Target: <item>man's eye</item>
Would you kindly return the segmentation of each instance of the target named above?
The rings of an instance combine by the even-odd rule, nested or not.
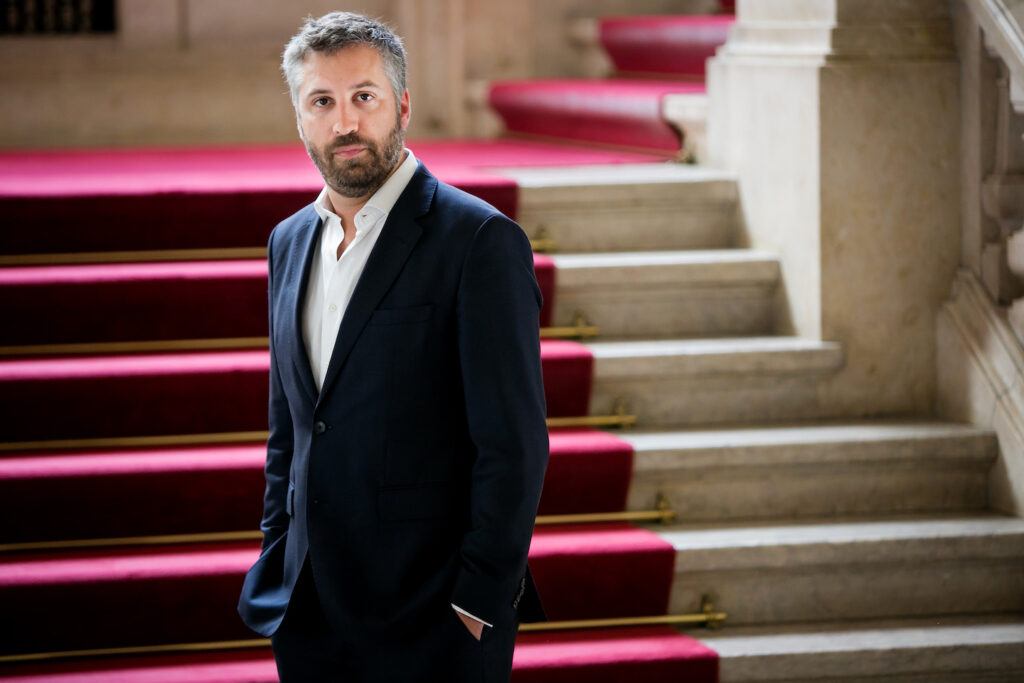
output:
[[[328,97],[317,97],[313,102],[314,106],[320,107],[325,106],[331,101]]]
[[[368,102],[375,98],[371,93],[360,93],[356,96],[359,101],[364,102]]]

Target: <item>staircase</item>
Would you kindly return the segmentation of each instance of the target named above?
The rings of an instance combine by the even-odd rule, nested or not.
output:
[[[576,619],[696,613],[706,599],[729,615],[722,629],[686,631],[695,641],[659,625],[520,635],[514,681],[713,680],[715,667],[722,682],[1017,681],[1024,679],[1024,521],[988,511],[987,478],[999,447],[991,431],[927,418],[862,420],[822,401],[820,389],[843,366],[843,344],[775,335],[781,269],[775,256],[740,247],[737,182],[728,172],[656,161],[677,156],[683,142],[664,116],[663,97],[701,93],[699,74],[672,71],[648,78],[660,62],[643,61],[642,39],[624,52],[639,67],[621,67],[613,87],[560,82],[495,84],[491,97],[512,133],[548,137],[548,141],[411,146],[434,172],[506,206],[535,242],[557,247],[536,261],[547,304],[545,326],[595,325],[599,336],[578,341],[547,340],[541,345],[551,417],[635,415],[635,428],[622,431],[555,428],[541,515],[654,510],[665,499],[677,517],[670,524],[581,523],[538,526],[530,558],[553,619]],[[260,249],[273,219],[236,223],[226,236],[193,229],[141,232],[124,221],[142,201],[166,202],[165,192],[144,191],[110,201],[71,199],[75,215],[104,228],[61,250],[37,227],[25,191],[3,198],[26,218],[0,251],[11,258],[0,272],[0,307],[10,324],[0,339],[0,407],[7,416],[0,437],[0,510],[11,520],[0,544],[50,543],[0,554],[0,589],[7,616],[0,628],[4,654],[148,646],[145,653],[2,663],[0,673],[21,681],[211,681],[276,680],[265,645],[226,646],[250,637],[233,611],[241,576],[259,543],[232,533],[255,527],[260,510],[265,419],[265,265],[257,255],[205,259],[197,249]],[[295,149],[262,152],[269,173],[245,186],[254,161],[215,157],[236,185],[194,197],[188,225],[219,225],[226,207],[246,206],[255,216],[308,202],[316,177],[295,188],[273,180],[275,169],[297,169]],[[607,35],[676,39],[698,20],[607,20]],[[100,263],[37,264],[63,250]],[[153,645],[215,643],[209,652],[159,651]],[[614,103],[630,87],[644,107],[616,113]],[[54,546],[54,542],[106,538],[99,547]],[[110,252],[115,249],[149,250],[144,260]],[[548,112],[532,122],[517,116],[523,112]],[[173,154],[189,177],[189,159]]]

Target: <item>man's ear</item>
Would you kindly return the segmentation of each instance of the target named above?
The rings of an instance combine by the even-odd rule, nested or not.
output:
[[[403,93],[402,97],[399,103],[401,127],[403,131],[407,130],[411,119],[411,98],[408,88]]]

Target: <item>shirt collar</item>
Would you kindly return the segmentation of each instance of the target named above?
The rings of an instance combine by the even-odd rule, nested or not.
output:
[[[406,155],[404,160],[377,191],[368,199],[366,203],[356,216],[356,225],[357,231],[364,225],[366,220],[386,216],[391,210],[415,173],[417,165],[417,160],[411,150],[404,148]],[[328,224],[332,217],[336,220],[340,220],[333,210],[326,185],[313,203],[314,208],[324,224]]]

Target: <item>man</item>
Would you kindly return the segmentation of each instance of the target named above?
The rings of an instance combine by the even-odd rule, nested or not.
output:
[[[286,47],[282,65],[296,113],[299,134],[326,184],[316,201],[277,225],[269,240],[270,394],[262,553],[245,578],[238,609],[245,623],[271,640],[282,681],[508,681],[517,622],[544,618],[525,562],[549,451],[537,329],[541,302],[528,239],[519,227],[486,203],[436,180],[403,144],[411,109],[403,44],[386,26],[360,15],[336,12],[308,21]]]

